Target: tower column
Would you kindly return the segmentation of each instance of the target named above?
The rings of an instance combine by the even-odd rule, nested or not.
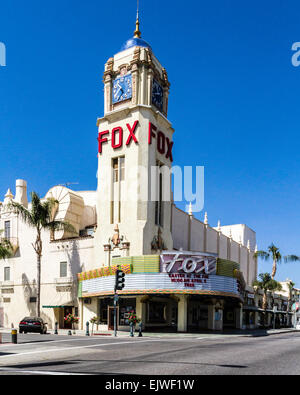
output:
[[[139,102],[139,78],[138,67],[136,63],[132,65],[132,104],[135,105]]]
[[[146,105],[151,105],[152,86],[153,76],[153,71],[152,69],[148,69],[147,84],[147,100]]]

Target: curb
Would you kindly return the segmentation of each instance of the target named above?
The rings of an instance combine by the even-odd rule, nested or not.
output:
[[[294,333],[300,331],[296,329],[291,329],[289,330],[279,330],[275,332],[270,332],[266,331],[262,333],[253,331],[253,333],[239,333],[233,334],[219,333],[218,332],[209,334],[205,333],[186,334],[162,333],[151,333],[143,332],[143,337],[172,338],[177,339],[175,338],[189,339],[198,338],[202,336],[208,339],[212,338],[217,339],[215,338],[249,337],[261,337],[274,335],[288,333]],[[89,338],[103,336],[108,337],[113,336],[113,333],[107,333],[96,333],[90,334]],[[52,330],[45,335],[62,336],[68,336],[68,333],[62,332],[55,335]],[[7,329],[0,329],[0,335],[2,334],[11,335],[11,330]],[[72,335],[75,337],[88,337],[85,332],[80,332]],[[125,332],[118,332],[118,337],[129,337],[129,333]],[[133,337],[138,337],[138,332],[137,334]]]

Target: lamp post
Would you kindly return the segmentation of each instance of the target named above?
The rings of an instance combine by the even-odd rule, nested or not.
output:
[[[116,293],[114,296],[114,337],[117,337],[117,305],[119,297]]]
[[[276,317],[275,319],[276,315],[275,315],[277,311],[277,306],[274,305],[273,308],[273,315],[274,313],[273,322],[273,329],[275,329]]]

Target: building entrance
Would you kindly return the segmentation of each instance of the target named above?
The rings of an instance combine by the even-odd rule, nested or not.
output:
[[[114,330],[114,307],[109,306],[108,309],[108,330]],[[116,328],[118,331],[118,325],[119,321],[118,316],[119,318],[119,307],[117,307],[116,310],[116,324],[117,328]]]
[[[146,323],[145,327],[147,331],[153,331],[176,332],[177,330],[178,310],[178,306],[177,299],[167,296],[162,296],[160,297],[150,297],[146,304]]]
[[[64,307],[63,310],[63,315],[65,318],[68,314],[72,314],[73,312],[73,308],[71,307]],[[63,323],[63,328],[66,329],[72,329],[72,323],[68,322],[64,320]]]
[[[238,306],[234,303],[236,302],[227,301],[225,304],[223,312],[223,329],[236,329],[237,327],[237,315],[236,310]]]
[[[188,318],[187,322],[188,332],[196,332],[206,330],[208,329],[208,305],[204,303],[204,301],[195,297],[190,297],[189,301],[188,302]]]

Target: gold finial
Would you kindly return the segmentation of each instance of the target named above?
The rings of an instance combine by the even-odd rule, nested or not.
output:
[[[140,26],[139,19],[139,0],[137,0],[137,14],[136,25],[136,29],[134,33],[134,38],[141,38],[141,33],[139,29],[139,24]]]

